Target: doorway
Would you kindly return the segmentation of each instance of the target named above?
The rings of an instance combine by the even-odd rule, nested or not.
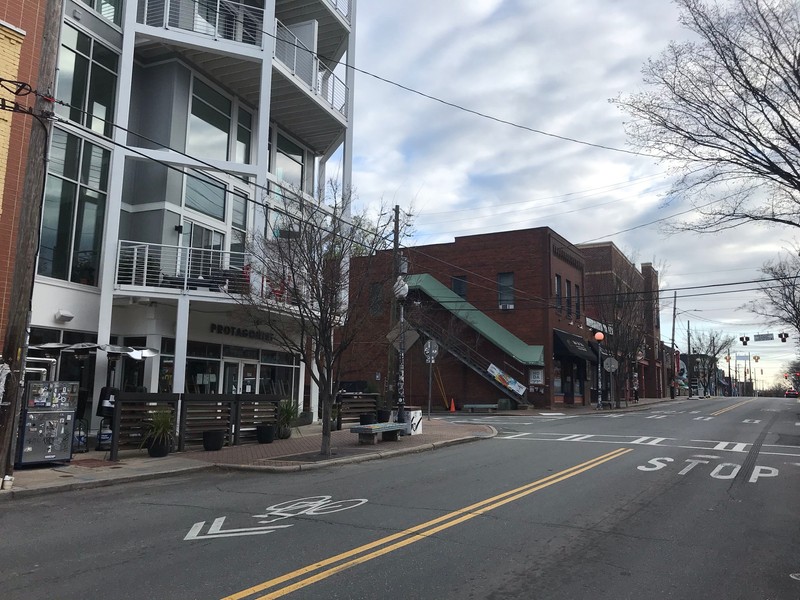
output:
[[[257,393],[258,372],[258,362],[236,361],[230,361],[226,360],[223,365],[223,369],[222,388],[220,392],[226,394],[253,394]]]

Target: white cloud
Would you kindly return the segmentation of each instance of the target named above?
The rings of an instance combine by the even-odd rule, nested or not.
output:
[[[791,240],[791,232],[748,226],[720,235],[664,234],[658,224],[636,229],[637,225],[666,218],[689,207],[686,203],[664,206],[661,197],[669,185],[664,166],[646,158],[559,140],[470,114],[359,73],[356,80],[354,184],[361,202],[384,201],[418,209],[416,244],[449,241],[453,236],[548,225],[574,243],[608,238],[646,262],[665,265],[664,282],[669,288],[758,278],[758,268]],[[409,0],[405,2],[361,2],[358,7],[357,67],[443,100],[523,126],[618,149],[627,149],[622,113],[607,101],[621,92],[633,92],[641,86],[641,67],[648,58],[657,56],[671,39],[685,39],[688,34],[678,25],[676,5],[669,0],[503,0],[471,2]],[[697,320],[697,326],[717,329],[734,320],[748,327],[757,320],[752,314],[735,310],[755,295],[751,292],[679,298],[679,309],[700,309],[710,321]],[[766,355],[761,365],[779,372],[783,366]],[[664,310],[662,327],[666,336],[671,328],[671,312]],[[677,344],[685,344],[685,327]]]

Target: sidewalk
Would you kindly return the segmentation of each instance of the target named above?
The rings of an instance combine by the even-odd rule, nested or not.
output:
[[[163,458],[150,458],[145,450],[126,450],[120,452],[120,461],[109,461],[109,452],[93,451],[73,455],[72,461],[15,469],[12,490],[0,490],[0,501],[40,494],[106,486],[133,481],[166,477],[215,468],[277,472],[300,471],[420,452],[450,445],[494,437],[498,431],[486,424],[468,422],[471,418],[484,416],[488,413],[444,413],[463,421],[456,423],[441,419],[442,413],[435,413],[430,421],[423,417],[421,435],[402,436],[398,442],[379,442],[376,446],[358,444],[358,436],[349,432],[347,425],[340,431],[333,431],[331,438],[332,453],[330,457],[320,456],[322,425],[316,424],[294,429],[291,438],[267,444],[254,443],[225,447],[219,451],[197,450],[171,454]],[[535,409],[493,412],[491,416],[526,417],[537,415],[573,415],[609,412],[582,406],[553,410]],[[668,399],[641,399],[639,403],[610,409],[614,412],[646,409],[656,403],[672,402]],[[687,401],[685,396],[674,401]]]

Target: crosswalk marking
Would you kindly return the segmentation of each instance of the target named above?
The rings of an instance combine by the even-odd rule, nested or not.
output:
[[[726,450],[736,452],[745,452],[747,444],[745,443],[720,442],[712,449],[717,450]]]
[[[668,438],[657,437],[653,437],[645,436],[632,441],[631,444],[646,445],[658,445],[662,442]]]

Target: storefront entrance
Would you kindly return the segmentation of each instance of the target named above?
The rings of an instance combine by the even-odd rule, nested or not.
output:
[[[254,362],[240,361],[230,361],[226,360],[223,364],[223,387],[220,393],[229,394],[253,394],[257,393],[258,371],[258,363]]]

